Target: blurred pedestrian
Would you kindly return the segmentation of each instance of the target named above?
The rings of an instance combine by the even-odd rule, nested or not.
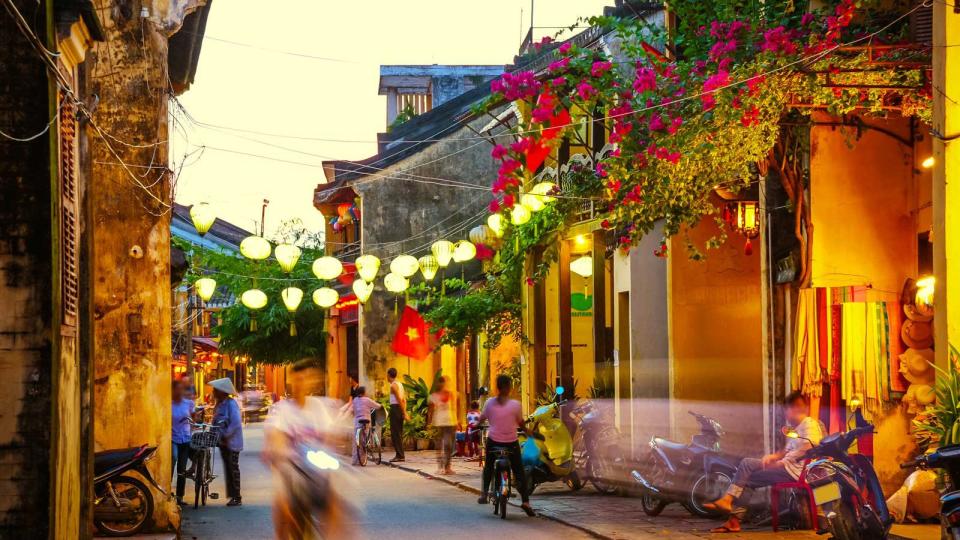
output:
[[[231,380],[227,378],[221,378],[207,383],[213,389],[212,393],[215,404],[214,415],[212,423],[220,428],[220,450],[224,465],[224,472],[227,495],[229,499],[226,506],[240,506],[242,502],[239,457],[243,447],[242,414],[239,405],[231,396],[238,394]]]
[[[354,419],[354,433],[364,425],[368,426],[368,434],[372,432],[372,412],[383,407],[382,405],[366,396],[366,388],[358,385],[351,403]],[[359,457],[361,450],[355,441],[353,455],[353,465],[359,464]]]
[[[176,475],[176,503],[182,505],[184,496],[188,462],[191,454],[190,442],[191,438],[191,422],[194,409],[194,403],[184,395],[185,387],[183,382],[174,380],[171,387],[172,405],[172,449],[173,471]]]
[[[405,394],[403,386],[397,379],[398,373],[396,369],[391,367],[387,372],[389,387],[389,415],[391,440],[395,450],[396,456],[389,462],[403,462],[405,458],[403,446],[403,433],[404,421],[411,419],[407,410]]]
[[[438,473],[447,475],[454,474],[451,464],[451,457],[454,451],[456,430],[456,395],[447,388],[448,379],[444,376],[440,376],[437,381],[437,390],[430,395],[428,406],[428,422],[437,430],[438,438],[437,444],[438,450]]]
[[[467,425],[466,434],[466,438],[467,456],[472,457],[479,456],[479,446],[481,435],[479,401],[471,401],[470,408],[466,414],[466,421]]]

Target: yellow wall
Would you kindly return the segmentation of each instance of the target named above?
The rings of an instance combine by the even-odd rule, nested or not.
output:
[[[671,361],[672,371],[671,413],[674,426],[674,437],[685,441],[699,429],[687,412],[691,410],[716,418],[728,432],[723,444],[728,451],[755,454],[761,452],[764,432],[762,374],[762,311],[760,295],[761,280],[759,250],[749,257],[743,253],[744,238],[733,234],[719,249],[707,251],[707,261],[697,262],[686,257],[682,235],[672,241],[669,260]],[[691,240],[699,246],[718,232],[714,220],[706,219],[690,233]]]
[[[822,125],[811,130],[811,209],[814,228],[812,286],[872,285],[869,300],[897,301],[899,291],[908,277],[917,277],[917,231],[929,229],[931,215],[928,208],[931,194],[931,174],[920,170],[918,155],[929,155],[929,140],[918,142],[917,151],[878,131],[864,130],[858,142],[848,144],[852,133]],[[914,453],[916,447],[908,431],[910,418],[892,401],[887,411],[871,419],[877,428],[874,444],[874,466],[887,494],[899,487],[906,475],[898,466]],[[866,123],[893,131],[909,141],[910,135],[909,121],[903,119],[883,120],[869,118]]]

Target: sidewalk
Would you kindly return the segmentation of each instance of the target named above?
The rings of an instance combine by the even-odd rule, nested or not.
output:
[[[775,533],[769,528],[745,528],[741,533],[720,535],[709,533],[710,529],[718,526],[721,522],[692,516],[678,505],[669,505],[661,515],[653,518],[644,514],[636,498],[601,495],[589,485],[577,492],[572,492],[562,483],[540,485],[532,497],[532,504],[539,514],[546,518],[560,522],[605,539],[650,538],[664,537],[689,540],[705,538],[724,538],[739,540],[751,538],[802,540],[824,538],[811,531],[783,531]],[[390,464],[403,470],[448,483],[474,494],[479,494],[481,467],[478,462],[457,458],[453,460],[454,475],[437,475],[436,451],[407,451],[405,463]],[[935,525],[895,526],[891,538],[903,538],[921,540],[939,539],[939,528]]]

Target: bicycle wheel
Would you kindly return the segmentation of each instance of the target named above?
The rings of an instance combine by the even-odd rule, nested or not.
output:
[[[494,478],[494,490],[492,494],[493,510],[494,515],[498,515],[502,494],[501,496],[502,490],[501,488],[502,482],[501,476],[498,473]]]
[[[206,452],[204,459],[206,463],[204,470],[203,487],[201,493],[201,506],[205,506],[214,476],[212,473],[212,457],[213,453],[211,449],[210,451]]]
[[[501,483],[506,486],[502,491],[501,499],[500,512],[501,519],[506,519],[507,513],[507,508],[510,495],[511,487],[510,475],[509,471],[501,471]]]
[[[380,465],[382,462],[382,446],[379,433],[375,430],[372,430],[367,446],[369,458],[373,460],[375,464]]]
[[[357,430],[356,440],[358,460],[360,466],[365,466],[367,463],[367,435],[366,428],[362,427]]]
[[[202,450],[197,460],[194,474],[195,494],[194,508],[198,509],[200,505],[201,493],[204,486],[206,472],[205,468],[206,464],[206,458],[207,450]]]

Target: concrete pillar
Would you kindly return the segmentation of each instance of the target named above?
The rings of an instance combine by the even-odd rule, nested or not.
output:
[[[936,161],[933,172],[933,223],[934,269],[936,279],[935,300],[935,323],[936,363],[945,368],[949,359],[960,360],[960,272],[960,200],[960,90],[960,50],[955,46],[956,36],[960,35],[960,12],[949,2],[934,2],[933,90],[934,104],[933,129],[936,134],[934,141],[934,156]]]
[[[386,121],[386,125],[389,127],[398,115],[398,98],[395,89],[388,90],[386,97],[387,104]]]

